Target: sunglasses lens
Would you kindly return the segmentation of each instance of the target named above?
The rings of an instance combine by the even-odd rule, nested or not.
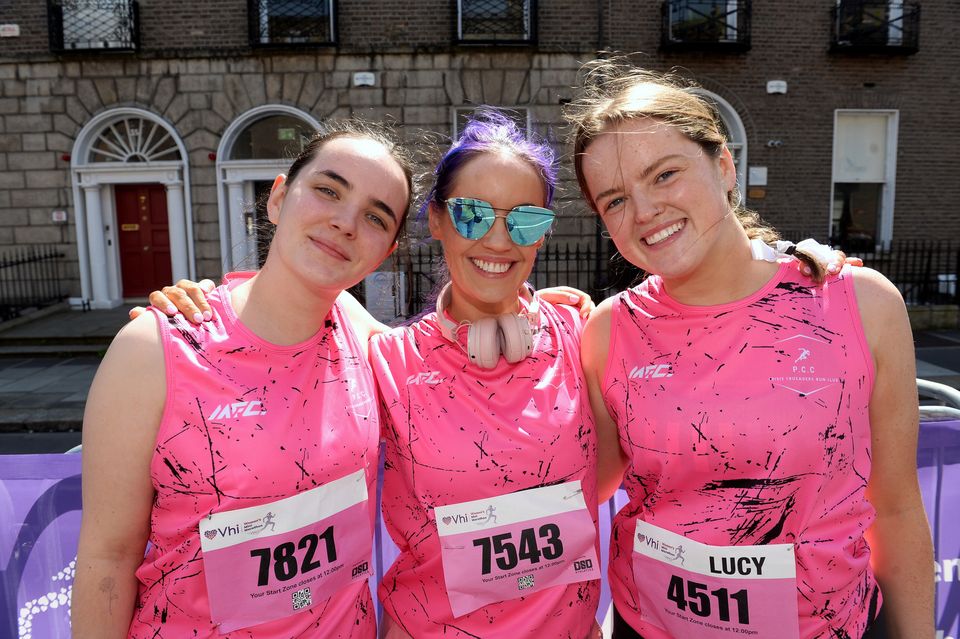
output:
[[[550,229],[555,218],[555,213],[548,209],[532,206],[521,206],[512,210],[507,217],[507,225],[510,236],[515,243],[522,246],[529,246],[542,239]]]
[[[495,219],[495,213],[492,207],[485,201],[468,198],[452,198],[447,200],[447,208],[457,232],[466,239],[477,240],[483,237],[490,229]]]

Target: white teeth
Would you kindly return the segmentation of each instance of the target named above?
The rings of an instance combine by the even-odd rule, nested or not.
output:
[[[666,239],[683,228],[684,222],[680,221],[652,235],[645,238],[646,245],[654,245]]]
[[[470,259],[477,267],[486,272],[491,273],[498,274],[506,272],[510,267],[510,263],[491,262],[475,259]]]

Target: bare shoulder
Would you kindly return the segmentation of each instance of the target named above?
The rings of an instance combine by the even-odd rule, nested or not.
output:
[[[863,307],[873,309],[893,304],[896,308],[903,306],[902,296],[896,286],[878,271],[865,267],[859,267],[850,270],[853,280],[858,302]]]
[[[108,436],[115,435],[117,429],[127,429],[123,424],[138,423],[148,425],[146,438],[152,441],[162,413],[166,395],[166,375],[163,348],[157,321],[152,313],[145,313],[125,325],[113,340],[96,374],[88,396],[84,420],[84,444],[89,437],[105,431]],[[133,422],[123,415],[137,415],[138,419]]]
[[[910,331],[909,321],[902,296],[896,286],[880,273],[870,268],[857,268],[851,270],[858,307],[865,335],[872,349],[889,339],[909,341]]]
[[[365,356],[367,356],[368,347],[367,343],[372,336],[387,331],[389,327],[375,319],[360,302],[347,291],[343,291],[337,298],[352,326]]]
[[[581,357],[583,366],[590,374],[601,377],[606,367],[611,330],[613,308],[615,297],[611,297],[603,301],[593,310],[584,327],[582,340]]]

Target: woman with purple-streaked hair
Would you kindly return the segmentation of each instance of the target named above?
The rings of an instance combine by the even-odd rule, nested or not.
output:
[[[436,310],[413,324],[372,338],[369,355],[380,392],[386,449],[382,505],[384,520],[401,553],[380,584],[379,594],[385,610],[380,637],[463,637],[506,638],[542,636],[582,639],[599,635],[595,617],[600,592],[597,529],[596,436],[579,359],[581,320],[577,310],[533,297],[529,303],[519,295],[555,215],[549,210],[557,174],[551,147],[532,140],[501,112],[485,111],[474,117],[437,165],[434,183],[423,206],[431,236],[441,242],[450,277],[438,296]]]

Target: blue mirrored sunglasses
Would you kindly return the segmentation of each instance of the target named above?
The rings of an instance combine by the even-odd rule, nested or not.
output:
[[[496,213],[505,211],[505,209],[497,209],[487,202],[479,199],[457,197],[446,199],[446,206],[456,230],[462,237],[472,240],[479,240],[490,230],[498,217],[504,218],[509,235],[514,243],[521,246],[530,246],[545,236],[550,229],[555,218],[555,212],[545,208],[529,205],[522,205],[506,211],[506,215]]]

